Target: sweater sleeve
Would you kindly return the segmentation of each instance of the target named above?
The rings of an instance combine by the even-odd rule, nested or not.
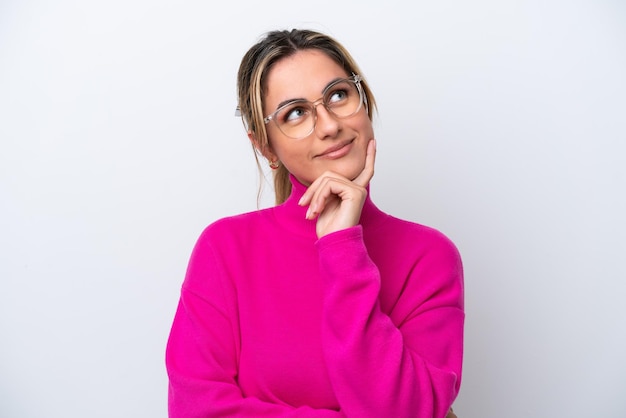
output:
[[[168,409],[170,418],[251,417],[322,417],[335,418],[344,416],[341,412],[305,407],[295,408],[288,405],[266,402],[256,398],[244,396],[237,382],[239,346],[235,288],[226,284],[224,272],[209,245],[201,239],[196,246],[191,258],[167,344],[166,355],[166,366],[169,378]]]
[[[404,281],[402,291],[393,308],[407,312],[397,324],[381,310],[379,298],[381,283],[379,269],[370,258],[364,243],[362,227],[358,225],[321,238],[316,244],[319,253],[320,267],[326,290],[322,331],[325,356],[333,387],[343,413],[348,417],[402,417],[436,418],[445,417],[460,388],[463,342],[463,290],[461,261],[456,248],[444,237],[435,241],[427,253],[420,256]]]

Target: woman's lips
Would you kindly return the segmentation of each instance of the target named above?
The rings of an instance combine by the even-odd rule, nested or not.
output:
[[[330,159],[337,159],[342,157],[346,155],[351,149],[353,143],[353,139],[349,141],[345,141],[335,146],[330,147],[321,153],[315,157]]]

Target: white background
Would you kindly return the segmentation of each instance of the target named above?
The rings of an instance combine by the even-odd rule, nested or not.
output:
[[[2,1],[0,8],[0,416],[26,418],[166,417],[165,344],[191,248],[203,227],[222,216],[255,209],[258,172],[240,120],[234,117],[236,71],[242,54],[265,30],[308,26],[334,35],[352,51],[379,100],[377,172],[372,185],[372,197],[384,211],[443,230],[458,246],[465,261],[467,314],[464,380],[455,408],[460,418],[519,417],[626,417],[626,283],[625,241],[626,186],[626,7],[621,1],[417,1],[350,1],[239,1],[219,3],[206,1]],[[273,201],[267,187],[261,206]]]

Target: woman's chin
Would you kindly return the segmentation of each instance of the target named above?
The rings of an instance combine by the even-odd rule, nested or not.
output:
[[[328,172],[333,172],[351,181],[357,178],[365,168],[365,158],[346,157],[344,158],[332,161],[327,161],[326,164],[320,165],[317,166],[315,172],[296,172],[292,171],[292,174],[302,183],[308,186],[325,173]]]
[[[364,159],[355,159],[352,161],[346,161],[345,164],[339,165],[337,167],[334,171],[339,174],[348,179],[352,181],[358,177],[365,168],[365,163]]]

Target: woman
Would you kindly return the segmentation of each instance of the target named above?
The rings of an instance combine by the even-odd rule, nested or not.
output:
[[[445,417],[460,389],[464,322],[462,268],[457,249],[444,235],[430,228],[395,218],[380,211],[367,195],[373,174],[376,149],[372,121],[375,99],[350,54],[332,38],[310,30],[271,31],[245,54],[238,72],[239,107],[252,145],[274,170],[277,206],[220,220],[207,227],[194,247],[168,343],[166,361],[170,382],[169,417]]]

